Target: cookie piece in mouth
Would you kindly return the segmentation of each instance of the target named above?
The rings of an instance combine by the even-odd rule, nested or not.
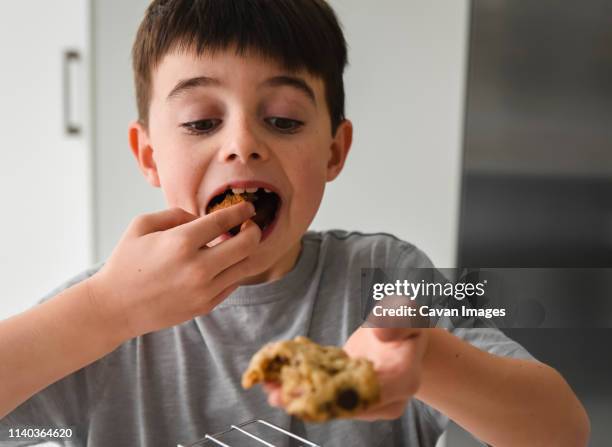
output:
[[[280,384],[282,401],[288,413],[310,422],[322,422],[337,418],[351,417],[377,403],[380,398],[379,384],[372,364],[368,359],[350,357],[342,349],[331,346],[322,346],[304,337],[297,337],[293,340],[280,341],[268,344],[254,355],[242,378],[242,386],[247,389],[259,382],[275,382]]]
[[[254,192],[246,192],[236,193],[229,189],[214,197],[207,206],[206,213],[208,214],[244,201],[252,202],[255,207],[256,215],[250,219],[258,225],[261,231],[265,230],[274,220],[280,204],[280,197],[275,193],[260,187]],[[233,236],[239,233],[240,229],[240,224],[228,232]]]

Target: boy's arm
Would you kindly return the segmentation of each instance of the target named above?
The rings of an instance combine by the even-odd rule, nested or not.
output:
[[[261,235],[259,228],[248,219],[256,213],[252,204],[244,202],[199,218],[178,208],[140,216],[133,220],[103,268],[91,277],[63,291],[51,299],[21,314],[0,322],[0,420],[30,397],[47,386],[102,357],[130,338],[172,326],[209,312],[235,289],[242,278],[252,275],[257,267],[248,257],[258,245]],[[206,244],[242,223],[240,234],[210,249]]]
[[[481,350],[442,329],[372,329],[360,328],[352,335],[344,348],[353,356],[366,356],[374,361],[382,385],[382,403],[364,413],[361,418],[367,420],[398,418],[403,414],[407,402],[413,396],[445,414],[484,442],[497,447],[522,445],[579,447],[587,445],[590,431],[588,418],[584,409],[564,379],[552,368],[538,362],[497,356]]]
[[[534,445],[551,446],[587,446],[589,437],[589,420],[583,407],[561,375],[554,369],[544,364],[534,361],[501,357],[482,351],[444,330],[431,330],[423,361],[420,387],[414,396],[442,412],[482,440],[496,446]]]
[[[93,362],[112,351],[125,339],[125,329],[110,319],[102,319],[92,303],[89,278],[65,290],[53,298],[25,312],[0,322],[0,384],[0,419],[6,415],[24,401],[50,384]]]

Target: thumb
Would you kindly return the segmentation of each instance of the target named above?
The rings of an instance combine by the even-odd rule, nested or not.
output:
[[[137,236],[141,236],[158,231],[164,231],[197,219],[198,217],[178,207],[138,216],[132,221],[131,228],[131,233]]]
[[[421,330],[422,329],[406,328],[372,328],[374,334],[380,341],[384,342],[399,341],[404,340],[418,336]]]

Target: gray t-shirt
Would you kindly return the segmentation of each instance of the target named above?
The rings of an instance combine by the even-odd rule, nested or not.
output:
[[[380,447],[385,446],[433,446],[445,428],[449,418],[414,398],[400,419],[370,423],[344,420],[321,424],[305,424],[268,405],[260,387],[245,392],[240,385],[241,375],[253,353],[266,342],[306,335],[319,343],[341,346],[362,322],[360,269],[373,267],[394,268],[432,267],[430,260],[417,247],[386,234],[365,234],[335,230],[323,233],[309,232],[304,235],[302,251],[293,270],[275,282],[240,287],[211,313],[170,328],[141,336],[126,342],[105,357],[51,385],[28,400],[0,421],[0,445],[33,445],[31,441],[7,441],[7,429],[20,427],[41,428],[73,428],[73,438],[61,440],[66,446],[174,446],[188,443],[251,419],[260,418],[289,429],[322,446]],[[526,350],[496,329],[484,328],[452,329],[454,334],[485,351],[504,356],[532,358]],[[98,265],[77,276],[50,293],[45,299],[94,274],[102,265]]]

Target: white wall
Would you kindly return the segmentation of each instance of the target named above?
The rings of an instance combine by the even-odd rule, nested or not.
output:
[[[95,91],[96,100],[95,107],[95,185],[96,197],[95,210],[96,230],[95,253],[98,260],[106,259],[134,216],[164,208],[164,201],[160,190],[150,187],[138,170],[136,161],[129,150],[127,129],[129,122],[137,117],[131,68],[131,46],[138,26],[149,1],[145,0],[92,0],[93,15]]]
[[[374,3],[368,0],[331,0],[343,23],[350,48],[350,67],[346,75],[347,113],[355,125],[355,142],[344,173],[328,189],[321,209],[313,225],[315,229],[342,228],[372,232],[385,231],[415,243],[428,253],[439,267],[454,266],[458,214],[459,178],[468,0],[382,0]],[[96,124],[97,176],[97,255],[100,260],[106,258],[133,216],[165,207],[160,191],[148,186],[138,170],[127,145],[127,123],[136,116],[129,53],[133,37],[147,1],[94,0],[97,86]]]
[[[32,306],[61,282],[91,264],[92,256],[90,169],[90,129],[88,112],[85,106],[89,89],[88,80],[89,43],[88,24],[88,0],[35,0],[28,2],[5,2],[0,17],[0,48],[2,56],[0,79],[0,279],[3,288],[0,297],[0,320],[11,316]],[[69,96],[65,91],[63,74],[66,50],[78,51],[81,60],[70,64]],[[69,102],[72,122],[82,128],[79,135],[67,134],[62,110]]]
[[[350,66],[346,75],[347,101],[347,115],[355,124],[355,140],[345,171],[328,189],[322,208],[314,224],[316,228],[341,227],[365,231],[386,231],[419,245],[439,267],[452,267],[455,261],[458,214],[459,182],[466,50],[468,1],[424,0],[391,0],[372,2],[368,0],[331,0],[343,24],[350,47]]]

